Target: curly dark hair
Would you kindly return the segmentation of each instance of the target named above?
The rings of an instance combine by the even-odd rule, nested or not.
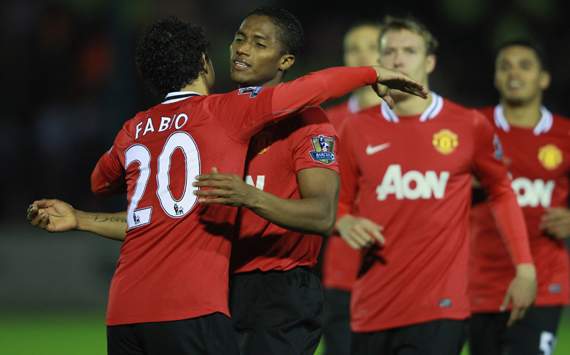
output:
[[[280,37],[279,40],[283,45],[285,53],[296,55],[299,53],[303,46],[304,40],[304,32],[301,24],[297,17],[285,9],[269,7],[260,7],[247,14],[246,18],[252,16],[265,16],[271,19],[271,20],[279,29],[278,33]]]
[[[143,79],[160,95],[165,95],[170,92],[179,90],[196,79],[203,69],[203,54],[206,54],[209,43],[202,28],[182,21],[175,17],[170,17],[156,22],[148,28],[138,43],[136,50],[136,64]]]

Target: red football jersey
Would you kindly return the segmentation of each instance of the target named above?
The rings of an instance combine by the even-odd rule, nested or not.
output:
[[[350,116],[360,111],[361,110],[358,103],[358,99],[353,95],[346,101],[340,104],[330,107],[326,109],[326,113],[330,121],[335,128],[335,129],[339,130],[342,123],[347,116]]]
[[[97,193],[112,192],[125,175],[129,205],[127,211],[128,229],[111,285],[107,315],[107,324],[111,325],[184,319],[220,312],[228,315],[228,279],[231,236],[235,234],[236,209],[230,207],[197,205],[191,182],[197,174],[210,171],[214,166],[224,173],[233,173],[243,176],[245,160],[249,139],[270,121],[297,111],[306,106],[317,105],[332,97],[337,97],[368,83],[376,82],[376,72],[371,68],[334,68],[318,72],[272,88],[248,87],[223,95],[198,96],[182,92],[169,94],[165,102],[138,114],[126,123],[116,137],[113,147],[100,159],[92,175],[92,190]]]
[[[385,105],[364,111],[356,117],[346,121],[340,133],[340,165],[342,185],[339,208],[382,225],[386,242],[383,248],[374,247],[364,251],[361,272],[352,290],[351,311],[351,327],[356,332],[378,331],[438,319],[463,319],[469,316],[469,304],[467,292],[469,211],[471,200],[471,179],[475,172],[493,197],[493,207],[513,249],[514,260],[518,263],[531,261],[523,218],[510,184],[506,168],[501,162],[492,126],[482,115],[432,94],[431,105],[419,116],[399,117]]]
[[[564,241],[558,240],[545,234],[539,227],[545,208],[554,207],[567,207],[568,195],[568,181],[570,174],[570,122],[559,116],[553,115],[543,107],[541,119],[534,128],[511,127],[503,114],[501,105],[480,110],[497,127],[497,133],[504,149],[504,158],[513,179],[512,185],[524,214],[530,240],[530,247],[537,270],[538,290],[535,305],[566,305],[569,300],[569,263]],[[471,215],[472,224],[471,251],[469,287],[472,310],[476,312],[498,311],[511,280],[515,275],[515,269],[508,259],[508,252],[501,240],[487,203],[482,203],[473,207]]]
[[[336,157],[336,132],[328,120],[323,110],[319,108],[311,108],[302,112],[298,117],[283,121],[268,127],[252,138],[246,165],[246,181],[262,190],[284,199],[300,199],[300,193],[297,181],[297,172],[309,168],[327,168],[338,172]],[[322,236],[305,234],[285,229],[268,221],[245,207],[240,213],[240,223],[239,238],[234,243],[232,251],[232,270],[237,273],[257,270],[264,271],[276,270],[285,271],[300,266],[312,267],[316,264],[322,241]]]
[[[355,281],[360,263],[360,252],[352,248],[337,234],[333,234],[327,239],[323,256],[322,277],[322,282],[325,288],[331,288],[349,291]],[[329,108],[326,111],[327,115],[337,132],[346,118],[351,117],[355,117],[360,110],[356,96],[351,96],[347,101]]]

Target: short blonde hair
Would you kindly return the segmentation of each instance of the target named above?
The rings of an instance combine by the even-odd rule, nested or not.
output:
[[[435,54],[439,45],[437,40],[432,33],[428,30],[426,26],[417,20],[411,17],[398,17],[386,16],[380,25],[380,32],[379,41],[388,31],[394,31],[407,30],[421,36],[425,43],[427,55]]]

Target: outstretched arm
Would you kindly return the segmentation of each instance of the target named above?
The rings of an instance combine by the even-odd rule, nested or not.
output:
[[[124,240],[127,228],[126,217],[126,212],[108,213],[86,212],[77,210],[71,205],[63,201],[55,199],[45,199],[34,201],[29,207],[27,213],[27,218],[31,224],[52,233],[59,232],[64,232],[74,230],[87,231],[109,239],[120,241]]]

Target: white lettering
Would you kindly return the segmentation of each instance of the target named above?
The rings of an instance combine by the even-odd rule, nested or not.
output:
[[[171,118],[169,117],[161,117],[161,120],[158,133],[159,132],[165,131],[166,129],[170,128],[171,120]]]
[[[263,175],[258,175],[254,184],[253,177],[249,175],[247,175],[245,181],[248,185],[256,187],[258,189],[263,191],[264,190],[265,180],[265,176]]]
[[[536,207],[540,206],[544,208],[547,208],[551,206],[552,196],[555,185],[554,181],[550,180],[546,182],[540,179],[532,180],[522,177],[512,180],[512,188],[517,196],[517,201],[521,207]]]
[[[188,117],[186,114],[182,113],[178,115],[175,120],[175,128],[178,129],[182,128],[187,122],[188,121]],[[182,118],[184,122],[180,123],[180,121]]]
[[[140,131],[142,130],[142,126],[143,122],[141,122],[136,125],[136,129],[135,140],[138,139]]]
[[[143,131],[143,136],[147,134],[149,132],[154,132],[154,128],[152,123],[152,119],[149,117],[147,120],[147,121],[144,132]]]
[[[376,190],[378,200],[386,200],[389,195],[393,194],[397,200],[408,199],[412,200],[421,199],[432,199],[430,198],[440,199],[444,198],[446,186],[450,176],[448,171],[441,172],[439,176],[435,171],[427,171],[425,174],[414,170],[407,172],[402,175],[401,165],[390,165],[387,169],[381,183]]]

